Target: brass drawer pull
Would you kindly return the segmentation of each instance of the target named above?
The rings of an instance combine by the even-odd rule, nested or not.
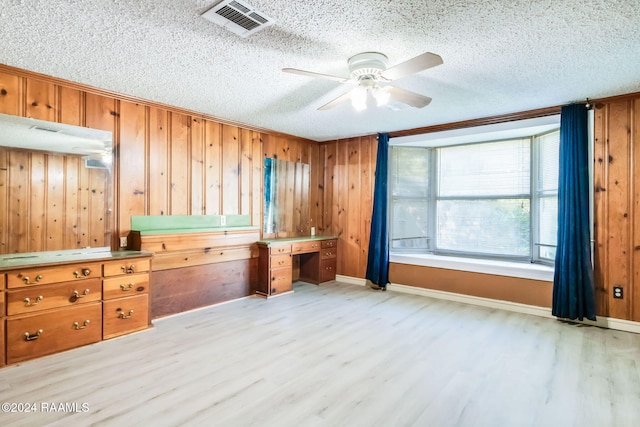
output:
[[[121,270],[125,273],[127,274],[131,274],[135,272],[135,266],[136,265],[132,264],[128,267],[127,267],[124,265],[121,266]]]
[[[41,275],[37,275],[35,278],[34,282],[31,282],[29,276],[24,276],[22,280],[23,280],[24,283],[28,285],[32,284],[36,284],[44,277]]]
[[[120,286],[121,290],[126,292],[132,290],[134,285],[133,283],[130,283],[126,285],[124,284],[120,284]]]
[[[34,306],[38,304],[42,301],[44,297],[43,296],[39,296],[34,300],[36,301],[31,301],[28,297],[23,300],[26,308],[27,307]]]
[[[134,312],[133,308],[132,310],[129,311],[129,315],[125,315],[124,312],[121,312],[118,317],[118,318],[122,319],[126,319],[131,318]]]
[[[74,271],[73,273],[74,277],[78,278],[87,277],[91,274],[91,270],[88,268],[82,268],[80,272],[78,271]]]
[[[74,322],[74,329],[77,330],[85,329],[90,323],[90,320],[85,320],[83,324],[83,326],[80,326],[78,322]]]
[[[28,332],[25,332],[24,335],[26,341],[32,341],[38,339],[43,332],[43,331],[44,330],[40,329],[35,333],[37,334],[32,335]]]
[[[77,290],[74,290],[72,296],[73,299],[77,299],[82,298],[88,295],[90,291],[89,289],[85,289],[81,295]]]

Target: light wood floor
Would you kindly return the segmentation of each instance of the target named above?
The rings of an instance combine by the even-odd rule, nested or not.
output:
[[[640,425],[640,335],[566,324],[558,321],[398,293],[374,291],[364,287],[334,283],[318,286],[298,283],[295,293],[268,300],[249,298],[157,321],[152,330],[0,369],[0,401],[64,403],[88,404],[88,412],[17,414],[0,412],[0,425],[214,426],[490,426],[635,427]]]

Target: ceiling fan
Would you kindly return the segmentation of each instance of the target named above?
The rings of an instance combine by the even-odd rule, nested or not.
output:
[[[350,73],[349,77],[342,77],[291,68],[282,68],[284,72],[337,81],[344,84],[356,84],[354,88],[342,95],[321,106],[317,110],[328,110],[350,99],[356,111],[366,109],[369,92],[373,96],[378,106],[388,105],[397,109],[397,102],[416,108],[423,108],[431,102],[431,98],[393,85],[393,81],[404,77],[442,64],[443,60],[439,55],[427,52],[388,68],[388,57],[380,52],[363,52],[355,55],[348,59],[348,64]]]

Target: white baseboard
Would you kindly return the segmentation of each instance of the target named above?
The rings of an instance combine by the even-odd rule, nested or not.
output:
[[[486,298],[429,289],[421,288],[399,284],[389,283],[386,290],[458,302],[519,313],[533,315],[550,319],[558,319],[551,312],[551,308],[530,305]],[[585,320],[581,321],[577,320],[570,320],[573,322],[605,328],[640,334],[640,322],[637,322],[614,318],[598,316],[596,321]],[[345,283],[366,286],[366,279],[337,275],[335,280]]]

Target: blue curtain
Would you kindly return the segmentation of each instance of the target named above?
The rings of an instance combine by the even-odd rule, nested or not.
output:
[[[378,134],[378,143],[374,187],[373,210],[371,224],[366,278],[379,287],[385,289],[388,282],[389,250],[388,215],[387,216],[388,204],[388,146],[389,136],[386,134]]]
[[[589,196],[588,155],[588,112],[584,104],[575,104],[562,107],[561,115],[559,164],[557,253],[556,251],[552,312],[558,318],[595,320],[595,296],[591,258]]]

